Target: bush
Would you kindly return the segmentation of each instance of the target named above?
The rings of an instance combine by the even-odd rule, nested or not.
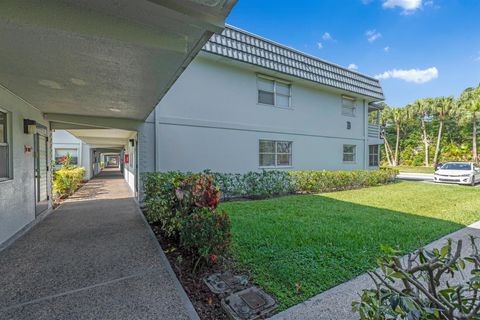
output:
[[[144,177],[144,181],[145,203],[146,211],[145,215],[149,223],[160,223],[160,227],[167,237],[175,237],[179,232],[183,224],[186,215],[185,210],[181,210],[182,205],[177,195],[176,189],[181,186],[182,182],[186,179],[187,175],[179,172],[167,172],[165,173],[147,173]]]
[[[156,202],[170,196],[166,194],[160,195],[158,193],[168,193],[176,188],[174,179],[184,179],[190,176],[200,177],[205,176],[211,177],[209,194],[213,192],[213,188],[217,188],[216,197],[220,194],[223,200],[238,198],[246,198],[259,199],[273,196],[291,194],[296,192],[307,193],[314,193],[345,190],[379,185],[393,182],[399,171],[389,168],[383,168],[379,170],[335,171],[318,171],[310,170],[289,172],[276,170],[265,170],[257,172],[249,172],[244,174],[224,173],[206,171],[200,174],[174,172],[162,173],[151,173],[146,175],[145,189],[147,208],[149,204],[149,199],[160,198]],[[147,217],[152,222],[156,222],[158,215],[154,209]],[[169,194],[173,199],[167,209],[173,207],[175,200],[172,194]],[[165,185],[165,180],[170,181],[170,184]]]
[[[342,171],[315,171],[311,170],[299,171],[294,171],[290,172],[293,182],[294,187],[297,192],[308,193],[315,193],[335,191],[354,189],[364,187],[375,186],[390,183],[394,181],[398,171],[393,169],[387,168],[388,169],[372,170]]]
[[[69,196],[78,189],[79,185],[83,180],[85,172],[85,169],[81,167],[66,166],[62,166],[62,168],[58,170],[53,172],[53,188],[54,194],[57,194],[60,198],[64,198]]]
[[[398,251],[392,248],[384,246],[383,248],[385,255],[378,260],[380,271],[368,272],[376,288],[363,290],[360,301],[356,301],[352,303],[353,310],[359,313],[361,320],[374,319],[430,320],[443,319],[480,319],[480,300],[478,293],[480,286],[480,258],[474,236],[471,237],[472,255],[461,258],[462,240],[457,241],[456,249],[450,239],[444,247],[431,250],[420,249],[403,260]],[[470,267],[470,278],[465,280],[467,263]],[[457,279],[464,283],[455,284],[450,279]]]
[[[144,177],[144,189],[145,195],[146,217],[149,223],[155,223],[160,222],[163,231],[170,237],[178,233],[186,216],[191,213],[194,207],[207,207],[214,210],[218,205],[220,201],[220,191],[213,183],[212,177],[202,174],[198,174],[174,172],[167,172],[165,173],[147,173]]]
[[[219,188],[224,199],[240,198],[240,197],[257,199],[292,193],[295,191],[292,182],[292,180],[288,172],[276,170],[263,170],[258,172],[249,172],[245,174],[237,174],[212,172],[206,171],[206,172],[211,175]]]
[[[230,236],[230,225],[227,213],[217,213],[216,209],[220,201],[221,194],[219,189],[214,183],[212,177],[203,173],[199,174],[172,172],[165,173],[149,173],[144,176],[146,215],[147,220],[151,223],[159,223],[164,235],[173,239],[180,239],[180,244],[200,257],[205,257],[211,254],[222,254],[228,245]]]
[[[228,214],[222,211],[220,212],[206,208],[198,208],[186,218],[185,223],[181,231],[181,243],[184,248],[193,252],[200,259],[216,261],[217,257],[225,254],[229,247],[231,239],[231,224]]]

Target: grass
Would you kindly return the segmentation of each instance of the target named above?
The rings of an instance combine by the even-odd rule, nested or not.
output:
[[[243,267],[249,270],[255,281],[278,299],[282,310],[301,302],[312,296],[361,274],[375,266],[376,258],[381,255],[380,244],[399,246],[403,252],[411,251],[475,221],[480,220],[480,188],[450,185],[438,185],[414,182],[400,182],[392,185],[317,195],[298,195],[259,201],[234,202],[224,203],[220,206],[229,212],[232,220],[233,244],[233,254],[236,261]],[[295,284],[301,284],[301,292],[297,293]]]
[[[433,167],[415,166],[396,166],[398,167],[393,167],[399,170],[400,172],[411,173],[434,173],[435,171]]]

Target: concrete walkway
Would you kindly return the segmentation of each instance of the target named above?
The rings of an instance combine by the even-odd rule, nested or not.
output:
[[[359,296],[364,288],[372,288],[372,282],[370,278],[366,273],[356,278],[322,293],[302,303],[292,307],[272,317],[271,320],[335,320],[357,319],[360,318],[351,312],[351,302],[360,300]],[[480,238],[480,222],[477,222],[465,228],[444,237],[426,246],[427,250],[435,247],[439,248],[445,245],[448,238],[454,239],[454,245],[459,239],[463,239],[462,256],[466,256],[472,254],[472,249],[470,245],[470,235]],[[455,279],[447,278],[450,284],[458,283],[464,281],[459,273],[459,277]],[[465,275],[470,275],[468,268],[464,272]],[[478,246],[480,244],[477,239]]]
[[[0,319],[189,319],[198,317],[170,267],[165,257],[130,193],[127,185],[117,170],[107,170],[87,184],[61,206],[26,234],[0,253]]]

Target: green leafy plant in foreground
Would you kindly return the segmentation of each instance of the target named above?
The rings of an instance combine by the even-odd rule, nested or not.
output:
[[[231,241],[231,223],[228,214],[223,211],[212,210],[207,208],[197,208],[192,214],[187,217],[184,225],[181,231],[181,243],[183,247],[191,251],[198,257],[194,269],[195,272],[200,261],[216,262],[219,256],[223,256],[229,248]]]
[[[471,237],[472,255],[465,257],[461,257],[462,241],[458,241],[455,248],[451,239],[440,249],[435,248],[431,250],[421,249],[403,259],[398,255],[399,251],[386,246],[382,248],[386,254],[378,260],[381,272],[376,271],[368,272],[376,288],[363,290],[361,301],[352,303],[353,310],[359,313],[361,319],[379,319],[431,320],[435,319],[456,320],[480,319],[480,257],[474,237]],[[471,268],[469,279],[458,284],[451,284],[444,278],[458,276],[466,268],[468,264]]]

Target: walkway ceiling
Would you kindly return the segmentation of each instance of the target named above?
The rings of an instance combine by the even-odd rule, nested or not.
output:
[[[93,148],[112,149],[112,148],[120,150],[127,144],[129,143],[129,139],[134,138],[137,132],[132,131],[116,129],[75,129],[67,131],[85,143],[89,144]]]
[[[225,17],[238,0],[43,0],[2,0],[0,7],[0,85],[9,90],[43,112],[47,113],[144,120],[180,74],[214,32],[222,31]]]

